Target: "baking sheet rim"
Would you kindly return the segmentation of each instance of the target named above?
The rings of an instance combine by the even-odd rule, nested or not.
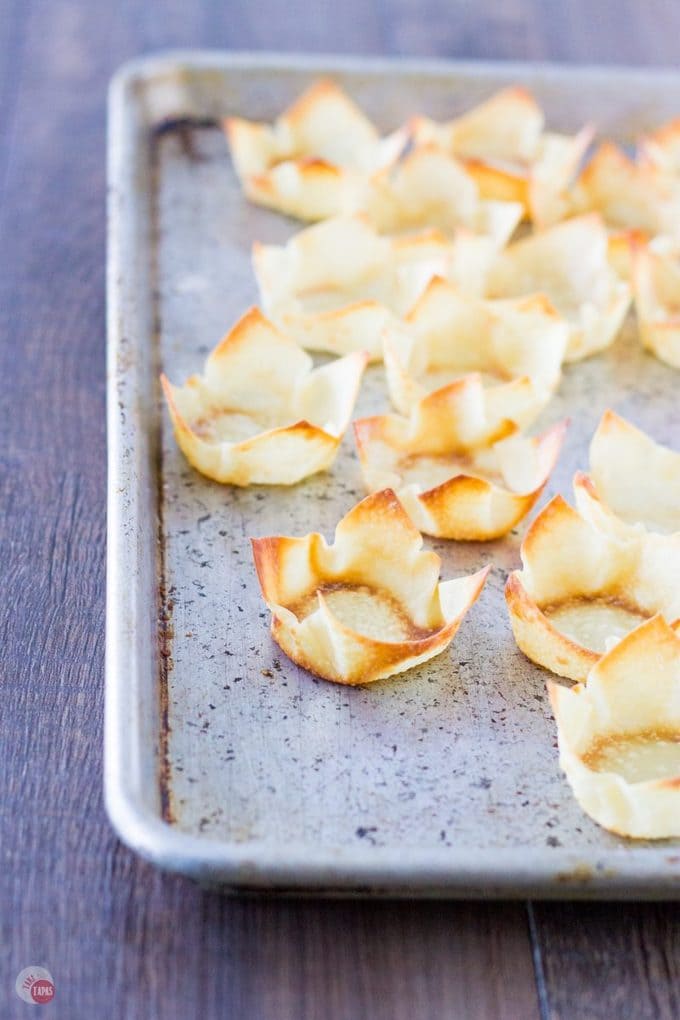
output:
[[[127,62],[112,78],[109,97],[108,162],[107,360],[108,476],[106,688],[104,779],[106,808],[116,832],[127,845],[161,868],[240,889],[417,895],[651,898],[680,898],[680,855],[674,846],[637,847],[626,845],[595,857],[558,847],[534,856],[529,848],[481,850],[362,847],[330,849],[288,842],[283,853],[277,845],[265,841],[225,842],[191,836],[166,823],[152,805],[148,780],[157,781],[158,760],[141,743],[139,705],[151,672],[155,699],[156,672],[140,661],[140,646],[154,650],[154,635],[140,633],[140,546],[138,532],[128,526],[143,499],[143,479],[132,474],[132,463],[144,463],[152,472],[155,453],[151,432],[142,428],[129,435],[126,413],[145,416],[136,402],[143,401],[140,360],[129,356],[129,336],[145,334],[132,320],[143,314],[135,297],[143,271],[132,280],[129,240],[139,231],[140,207],[134,196],[139,187],[138,91],[161,76],[171,77],[192,71],[254,69],[373,74],[400,73],[493,75],[500,73],[529,80],[544,76],[553,80],[654,78],[660,84],[680,85],[680,73],[665,69],[458,61],[210,51],[172,51]],[[145,604],[152,624],[158,607]]]

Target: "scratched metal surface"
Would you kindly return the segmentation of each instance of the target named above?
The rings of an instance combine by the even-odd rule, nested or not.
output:
[[[373,884],[416,891],[434,887],[464,891],[466,869],[474,869],[476,892],[559,894],[561,880],[584,895],[671,892],[677,867],[672,845],[634,847],[604,832],[580,812],[558,768],[555,731],[545,693],[545,673],[527,661],[514,646],[502,593],[507,572],[517,566],[524,524],[505,540],[483,544],[425,541],[441,555],[444,579],[494,564],[487,586],[447,653],[403,676],[353,690],[321,682],[289,661],[272,640],[252,561],[249,537],[318,530],[330,538],[337,521],[364,493],[350,434],[332,470],[289,489],[258,487],[241,490],[211,483],[190,468],[176,446],[150,372],[140,384],[148,388],[150,413],[144,425],[161,439],[149,478],[135,480],[159,493],[160,549],[155,587],[137,577],[141,600],[161,594],[161,658],[147,664],[147,686],[162,682],[163,713],[138,723],[138,742],[153,745],[161,792],[146,808],[159,816],[153,841],[122,832],[147,855],[192,874],[240,884],[230,860],[247,861],[245,884],[361,886],[361,867],[372,868]],[[178,61],[179,72],[147,68],[133,91],[146,128],[175,115],[207,119],[187,126],[168,123],[151,140],[151,169],[136,188],[149,203],[150,219],[137,243],[148,246],[150,279],[136,301],[149,303],[155,330],[136,338],[140,354],[178,383],[201,367],[206,354],[257,295],[248,255],[252,241],[283,242],[299,225],[248,204],[241,196],[223,136],[209,118],[227,112],[270,119],[319,72],[285,65],[216,67]],[[510,81],[523,80],[538,92],[554,128],[573,129],[589,118],[621,138],[674,112],[673,100],[653,77],[622,79],[604,73],[589,84],[583,73],[520,69],[374,70],[358,65],[339,77],[386,131],[415,111],[450,116]],[[562,457],[540,505],[558,490],[569,498],[572,472],[586,466],[588,439],[604,409],[611,406],[662,440],[679,445],[673,372],[641,351],[632,322],[609,353],[566,368],[563,383],[535,430],[569,416],[571,423]],[[382,369],[374,366],[367,374],[356,416],[389,410]],[[291,863],[284,880],[267,873],[266,860]],[[118,792],[109,781],[109,808],[121,831]],[[333,879],[316,870],[309,861],[333,861]],[[108,746],[120,736],[111,721]],[[203,853],[213,862],[201,869]]]

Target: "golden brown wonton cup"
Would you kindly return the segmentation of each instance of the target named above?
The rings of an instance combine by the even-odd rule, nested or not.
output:
[[[389,486],[394,489],[415,526],[424,533],[442,538],[483,541],[493,539],[507,533],[527,514],[538,498],[554,466],[561,447],[565,426],[560,424],[538,438],[526,438],[516,434],[516,427],[504,414],[502,387],[484,390],[478,375],[470,375],[423,398],[412,410],[408,419],[394,414],[357,420],[354,427],[363,478],[370,492]]]
[[[518,646],[531,660],[561,676],[582,681],[604,652],[633,628],[657,613],[662,613],[670,623],[680,618],[680,539],[637,534],[626,541],[591,525],[557,495],[531,524],[522,544],[522,570],[511,573],[506,584],[506,598],[513,632]]]
[[[569,331],[567,325],[542,296],[495,302],[486,302],[467,295],[441,277],[435,277],[401,324],[388,324],[383,333],[383,353],[390,397],[397,410],[406,415],[426,395],[470,372],[480,372],[487,387],[503,386],[507,401],[508,417],[522,428],[531,424],[547,403],[559,382]],[[516,394],[515,407],[510,404],[512,393]]]
[[[674,368],[680,368],[680,250],[669,252],[655,251],[652,245],[637,245],[632,256],[632,279],[639,334],[643,345],[659,359]]]
[[[571,219],[512,244],[499,255],[487,276],[486,293],[489,298],[515,298],[542,292],[569,326],[570,332],[565,361],[575,361],[604,350],[613,342],[623,323],[630,304],[630,288],[609,263],[608,235],[599,216],[592,214]]]
[[[593,666],[585,681],[570,688],[548,680],[549,693],[557,725],[561,765],[579,805],[594,821],[612,832],[629,837],[650,839],[680,836],[680,637],[657,615],[628,634]]]
[[[436,143],[463,161],[468,173],[475,179],[483,198],[520,202],[529,218],[542,227],[558,221],[569,211],[567,191],[593,135],[593,128],[587,125],[575,136],[546,132],[543,112],[529,91],[516,85],[502,90],[461,116],[442,124],[423,117],[415,118],[411,125],[417,141]]]
[[[405,313],[417,299],[434,275],[448,275],[455,255],[455,246],[438,233],[430,231],[401,238],[380,237],[364,216],[337,217],[298,232],[283,246],[254,244],[253,262],[263,306],[268,315],[303,347],[343,355],[354,350],[367,350],[374,361],[382,357],[382,330],[393,319]]]
[[[365,498],[338,523],[332,545],[316,532],[301,538],[273,537],[252,539],[255,563],[263,595],[272,613],[272,636],[286,654],[295,662],[328,681],[351,685],[368,683],[400,673],[439,654],[448,647],[467,612],[481,592],[489,567],[472,575],[439,583],[440,559],[435,553],[422,550],[422,538],[410,521],[393,492],[387,490]]]
[[[224,124],[235,168],[247,196],[251,201],[303,220],[319,220],[355,209],[363,200],[363,194],[371,175],[397,159],[408,140],[408,133],[402,130],[381,139],[377,129],[348,96],[333,81],[321,80],[311,87],[271,125],[235,117],[226,118]]]
[[[272,325],[256,308],[245,314],[207,358],[203,375],[190,377],[182,387],[173,386],[164,375],[161,380],[178,444],[191,464],[203,474],[219,482],[238,485],[263,484],[289,485],[331,466],[351,416],[367,360],[366,352],[356,352],[315,370],[310,357]]]
[[[614,231],[638,231],[649,237],[664,235],[680,239],[680,182],[642,155],[636,160],[631,159],[619,148],[611,142],[604,142],[580,175],[574,190],[574,208],[580,212],[595,211],[601,215],[607,227]]]
[[[590,474],[579,472],[574,477],[575,498],[579,511],[588,521],[625,539],[642,530],[663,534],[680,533],[680,454],[657,443],[645,433],[612,411],[606,410],[593,436],[590,446]]]

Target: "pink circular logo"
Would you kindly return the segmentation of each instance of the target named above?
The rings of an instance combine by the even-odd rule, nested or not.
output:
[[[50,1001],[54,998],[55,991],[53,982],[48,979],[42,979],[38,978],[31,986],[31,996],[34,1002],[40,1004],[46,1003]]]
[[[51,974],[47,969],[36,966],[23,968],[17,977],[15,984],[15,989],[18,996],[24,1001],[31,1004],[45,1004],[51,1002],[55,995],[55,987]]]

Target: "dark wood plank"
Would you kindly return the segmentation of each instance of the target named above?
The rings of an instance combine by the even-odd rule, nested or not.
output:
[[[680,912],[676,905],[567,904],[533,904],[530,908],[532,927],[540,955],[539,980],[543,980],[542,994],[552,1020],[675,1020],[680,1014]]]
[[[6,0],[0,21],[0,53],[14,52],[17,56],[14,62],[4,61],[0,68],[0,142],[0,194],[1,196],[5,176],[6,158],[9,152],[11,134],[16,129],[15,110],[19,87],[20,76],[14,73],[23,56],[25,45],[25,29],[29,5],[21,3],[16,0]]]

